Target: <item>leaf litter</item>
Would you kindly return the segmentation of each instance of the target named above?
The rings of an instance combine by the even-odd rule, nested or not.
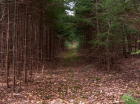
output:
[[[134,97],[139,98],[140,96],[140,60],[138,59],[131,59],[127,60],[123,60],[122,63],[122,69],[119,73],[118,71],[114,72],[112,71],[108,72],[106,71],[102,71],[98,69],[93,65],[86,65],[84,64],[79,66],[79,65],[73,67],[71,66],[62,66],[57,68],[56,70],[52,69],[44,71],[44,73],[34,73],[34,81],[27,86],[22,86],[22,91],[20,92],[15,93],[10,90],[11,89],[6,89],[2,87],[0,87],[0,104],[123,104],[121,98],[124,94],[129,93],[133,95]]]

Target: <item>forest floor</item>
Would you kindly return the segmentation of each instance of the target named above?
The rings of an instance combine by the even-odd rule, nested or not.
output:
[[[26,85],[20,88],[17,87],[16,92],[11,92],[11,90],[5,90],[5,88],[4,87],[0,87],[0,104],[123,104],[121,97],[125,94],[130,94],[137,98],[140,98],[140,59],[136,58],[124,59],[121,60],[120,65],[121,70],[104,71],[96,68],[94,64],[91,64],[85,63],[83,57],[82,60],[78,54],[77,54],[76,50],[74,50],[69,52],[61,54],[61,59],[59,59],[59,63],[56,64],[57,67],[54,67],[47,70],[42,73],[34,73],[33,77],[34,81],[29,83]]]

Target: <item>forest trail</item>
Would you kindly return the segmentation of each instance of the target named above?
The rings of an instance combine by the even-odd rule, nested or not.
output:
[[[62,57],[61,58],[57,65],[57,69],[53,70],[54,69],[45,70],[44,74],[40,73],[34,73],[33,77],[34,81],[23,87],[19,88],[17,86],[17,90],[15,93],[11,93],[10,88],[8,92],[8,90],[3,90],[4,88],[0,89],[0,95],[1,101],[0,99],[0,104],[123,104],[121,98],[124,94],[131,94],[137,98],[140,98],[140,66],[140,60],[136,58],[124,60],[122,60],[121,65],[121,69],[123,70],[117,71],[112,71],[108,72],[106,71],[102,71],[96,68],[93,64],[88,64],[90,65],[83,64],[81,60],[78,52],[74,49],[75,50],[68,50],[60,55]]]
[[[140,104],[140,0],[0,0],[0,104]]]

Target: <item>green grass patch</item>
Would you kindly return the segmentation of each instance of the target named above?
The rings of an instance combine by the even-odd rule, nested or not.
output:
[[[126,103],[124,104],[140,104],[140,103],[139,99],[137,99],[130,95],[126,94],[122,96],[122,100]]]

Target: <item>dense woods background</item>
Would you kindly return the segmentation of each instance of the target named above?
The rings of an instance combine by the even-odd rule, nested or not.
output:
[[[33,79],[33,74],[38,71],[43,73],[48,68],[49,64],[56,64],[58,60],[58,55],[62,52],[67,50],[67,45],[71,43],[78,44],[76,48],[78,52],[85,55],[85,57],[89,59],[92,64],[96,64],[97,67],[108,71],[117,69],[117,65],[120,59],[124,58],[135,57],[139,58],[140,50],[140,0],[1,0],[0,3],[0,73],[2,77],[4,77],[3,83],[7,83],[6,84],[8,88],[12,86],[13,90],[15,90],[16,86],[20,86],[23,81],[27,83]]]
[[[1,45],[1,55],[0,53],[1,61],[1,69],[2,71],[7,73],[7,85],[9,88],[9,77],[13,75],[13,86],[15,86],[17,76],[18,78],[22,75],[24,75],[24,80],[26,83],[28,79],[28,75],[29,73],[31,78],[33,69],[37,69],[38,70],[43,68],[47,61],[51,61],[53,60],[56,53],[56,50],[60,50],[58,49],[61,48],[61,38],[57,37],[56,34],[56,19],[58,18],[56,14],[57,12],[58,7],[59,9],[58,5],[63,3],[56,2],[59,4],[54,3],[54,1],[43,1],[39,2],[33,1],[27,1],[19,0],[15,1],[11,0],[13,1],[3,1],[0,6],[1,8],[1,25],[0,23],[1,29],[1,42],[0,47]],[[52,9],[55,5],[56,9]],[[58,10],[61,13],[63,10]],[[14,74],[9,74],[12,73]]]

